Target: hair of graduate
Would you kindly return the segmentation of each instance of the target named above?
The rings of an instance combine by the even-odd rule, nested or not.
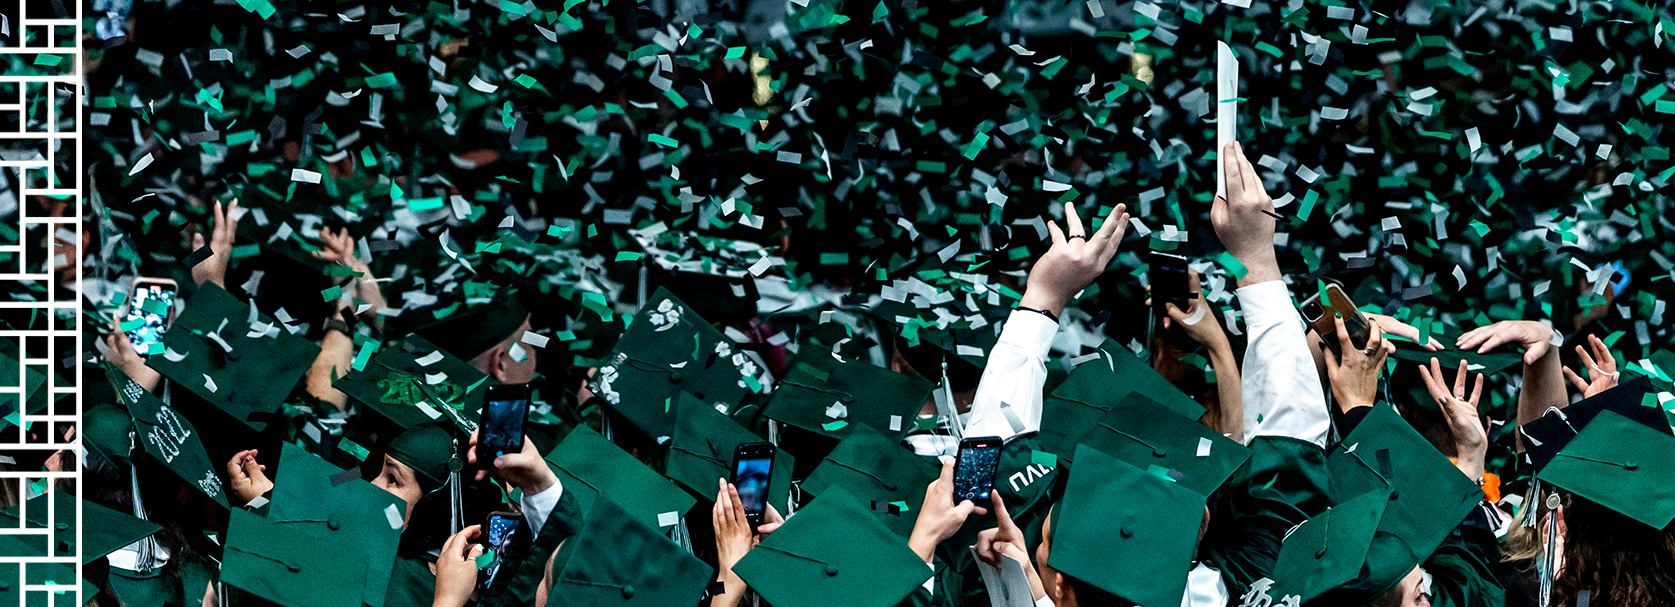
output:
[[[83,607],[131,607],[119,599],[109,582],[109,564],[108,559],[95,559],[82,568],[82,578],[94,587],[98,591],[95,595],[83,602]]]
[[[183,506],[186,498],[184,492],[193,491],[169,470],[148,464],[149,457],[134,459],[135,470],[139,470],[141,495],[149,521],[163,528],[151,537],[171,555],[161,570],[172,579],[179,580],[182,575],[182,566],[195,552],[190,543],[191,534],[185,517],[191,516]],[[74,480],[60,484],[60,490],[125,514],[133,512],[131,480],[127,471],[119,470],[101,457],[89,455],[85,460],[79,488]]]
[[[1573,605],[1580,591],[1590,591],[1591,605],[1598,607],[1675,607],[1675,526],[1660,531],[1574,494],[1566,505],[1563,519],[1565,526],[1563,556],[1565,565],[1553,582],[1553,605]]]
[[[1404,586],[1399,583],[1391,588],[1363,603],[1362,607],[1401,607]]]
[[[1222,409],[1218,384],[1207,382],[1204,372],[1180,360],[1190,349],[1159,332],[1153,339],[1151,366],[1161,376],[1196,400],[1206,411],[1198,421],[1218,432],[1226,432],[1221,426]]]

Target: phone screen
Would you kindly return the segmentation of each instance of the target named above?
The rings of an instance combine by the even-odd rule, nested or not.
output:
[[[1149,258],[1148,279],[1154,302],[1171,302],[1184,306],[1190,298],[1187,260],[1182,256],[1154,253]]]
[[[162,340],[167,328],[167,322],[174,303],[175,291],[159,284],[136,285],[127,316],[123,324],[127,326],[138,320],[143,324],[126,331],[128,338],[137,352],[142,355],[160,353],[163,349]]]
[[[529,391],[527,386],[504,385],[500,386],[490,386],[485,395],[481,423],[484,449],[497,457],[505,453],[519,452],[523,447],[524,423],[529,403]]]
[[[489,566],[484,569],[487,581],[492,581],[502,563],[505,554],[509,548],[515,531],[521,523],[521,519],[498,516],[490,516],[487,532],[486,548],[493,551],[494,557]]]
[[[989,499],[1002,447],[1002,441],[998,437],[969,438],[962,442],[957,461],[954,476],[954,503],[969,500],[980,505]]]
[[[765,508],[766,496],[771,475],[772,461],[774,453],[772,445],[766,444],[740,446],[735,455],[733,481],[744,509],[753,523],[759,523]]]

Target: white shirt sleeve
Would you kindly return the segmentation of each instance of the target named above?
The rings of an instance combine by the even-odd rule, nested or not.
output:
[[[1268,281],[1240,288],[1236,291],[1245,317],[1249,339],[1242,370],[1241,385],[1246,443],[1256,436],[1286,436],[1309,441],[1324,447],[1330,424],[1330,418],[1323,390],[1308,343],[1302,319],[1293,305],[1283,281]]]
[[[1040,430],[1043,403],[1042,390],[1046,380],[1046,360],[1059,324],[1037,312],[1015,310],[1009,315],[998,341],[990,353],[971,407],[969,420],[964,433],[968,436],[997,436],[1008,440],[1016,435]]]
[[[1037,607],[1055,607],[1055,604],[1049,596],[1044,596],[1034,602]]]
[[[545,521],[556,506],[563,493],[562,482],[555,478],[554,484],[545,490],[532,495],[524,495],[520,501],[523,509],[524,520],[529,526],[532,538],[538,538],[544,526]]]

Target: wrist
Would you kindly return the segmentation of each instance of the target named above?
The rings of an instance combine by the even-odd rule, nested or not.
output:
[[[918,555],[923,562],[932,563],[935,548],[938,542],[922,533],[916,529],[910,536],[908,544],[910,549]]]
[[[1045,293],[1037,289],[1027,289],[1019,302],[1019,306],[1049,313],[1055,317],[1061,316],[1064,309],[1067,305],[1070,298],[1068,296],[1051,293]]]
[[[557,478],[544,464],[539,467],[546,472],[544,475],[538,475],[529,481],[526,485],[518,488],[527,496],[538,494],[547,490],[557,484]]]

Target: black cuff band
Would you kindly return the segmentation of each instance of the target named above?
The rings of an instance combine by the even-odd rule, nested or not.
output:
[[[1058,316],[1048,311],[1021,306],[1017,306],[1016,310],[1032,312],[1038,313],[1048,318],[1056,323],[1060,322]]]

